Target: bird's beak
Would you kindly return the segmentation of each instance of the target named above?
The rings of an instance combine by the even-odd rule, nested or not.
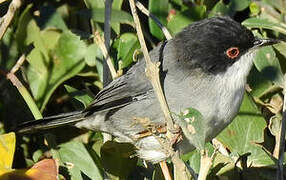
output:
[[[256,38],[253,44],[253,48],[261,47],[264,46],[273,45],[281,42],[281,40],[275,39],[262,39]]]

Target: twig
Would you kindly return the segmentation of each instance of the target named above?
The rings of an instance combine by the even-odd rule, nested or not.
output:
[[[10,69],[10,73],[14,74],[15,73],[17,72],[24,62],[26,58],[25,54],[23,54],[18,60],[11,70]]]
[[[279,158],[277,162],[277,170],[276,179],[278,180],[282,180],[284,179],[283,174],[284,174],[283,171],[284,152],[285,144],[285,137],[286,119],[286,73],[284,76],[284,85],[283,92],[284,96],[283,109],[283,115],[282,119],[280,132],[280,136],[279,140],[280,140],[279,154]]]
[[[111,15],[112,1],[114,0],[105,0],[105,12],[104,29],[104,42],[106,50],[109,56],[110,52],[110,42],[111,30],[110,23],[111,19]],[[114,78],[115,77],[111,77],[111,74],[108,66],[107,61],[103,61],[103,87],[107,86]],[[106,56],[105,58],[107,58]]]
[[[170,176],[170,172],[167,165],[166,161],[161,161],[160,164],[160,166],[164,175],[165,179],[166,180],[172,180],[172,177]]]
[[[99,32],[97,30],[94,34],[96,43],[98,44],[103,54],[104,58],[105,58],[107,63],[113,79],[115,79],[117,76],[117,74],[112,62],[110,56],[109,57],[108,52],[101,37]]]
[[[143,4],[142,4],[138,1],[136,0],[135,2],[138,9],[142,12],[149,17],[151,17],[158,26],[160,27],[166,38],[168,40],[172,39],[172,35],[170,34],[168,30],[160,21],[156,16],[151,13],[145,8]]]
[[[190,179],[189,176],[191,175],[189,175],[186,167],[184,162],[180,159],[178,152],[175,152],[173,156],[172,155],[171,159],[174,165],[174,179],[177,180],[186,180]]]
[[[216,152],[217,151],[215,151],[210,158],[208,155],[208,151],[204,149],[205,150],[201,150],[200,168],[198,179],[199,180],[205,180],[207,177],[207,175],[212,164],[212,162],[215,156]]]
[[[153,63],[150,58],[144,39],[140,23],[139,18],[137,14],[135,5],[134,0],[129,0],[130,5],[136,28],[138,37],[144,57],[146,64],[146,75],[149,79],[150,80],[158,99],[160,103],[161,109],[163,110],[164,114],[167,124],[167,130],[174,130],[174,124],[167,104],[161,87],[160,82],[159,74],[159,70],[158,66],[161,64],[157,63]]]
[[[186,166],[193,179],[196,180],[198,179],[197,175],[190,165],[189,164],[185,162],[185,166]]]
[[[17,62],[11,70],[6,76],[18,90],[21,95],[24,99],[32,113],[36,120],[37,119],[41,119],[43,118],[41,113],[40,112],[38,108],[29,92],[17,77],[15,74],[19,68],[20,68],[24,61],[26,57],[24,54],[17,60]]]
[[[12,0],[12,1],[9,6],[7,13],[1,18],[0,19],[0,40],[1,40],[7,29],[13,18],[16,11],[21,5],[21,0]]]

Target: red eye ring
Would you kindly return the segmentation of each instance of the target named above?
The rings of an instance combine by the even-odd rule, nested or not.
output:
[[[238,47],[232,47],[226,50],[226,54],[228,58],[232,59],[236,58],[239,54],[240,52]]]

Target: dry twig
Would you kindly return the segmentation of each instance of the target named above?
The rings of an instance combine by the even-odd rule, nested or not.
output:
[[[161,109],[163,110],[165,118],[167,122],[168,131],[169,130],[174,130],[174,124],[166,101],[160,84],[159,70],[158,66],[161,65],[158,63],[156,64],[151,61],[144,39],[143,34],[140,23],[139,18],[137,14],[135,5],[134,0],[129,0],[130,5],[132,14],[133,16],[139,40],[146,64],[146,75],[149,79],[150,80],[158,99],[160,103]]]
[[[98,44],[103,54],[104,58],[105,58],[107,63],[113,79],[115,79],[117,76],[117,74],[112,62],[107,50],[103,41],[101,37],[99,32],[95,32],[94,34],[96,43]]]
[[[8,74],[6,74],[7,79],[9,79],[12,83],[18,90],[21,95],[24,99],[32,113],[36,120],[37,119],[41,119],[43,118],[42,115],[39,110],[32,97],[28,91],[25,87],[17,77],[15,74],[22,65],[24,62],[26,58],[25,54],[23,54],[17,61],[17,63],[16,63]]]
[[[1,40],[6,31],[12,20],[16,11],[21,5],[21,0],[12,0],[12,1],[9,6],[7,13],[1,18],[0,19],[0,40]]]
[[[145,8],[144,5],[142,5],[139,1],[135,1],[137,8],[147,16],[153,19],[156,24],[160,27],[166,38],[168,40],[172,39],[172,36],[168,30],[160,21],[157,17],[148,11],[149,10]]]
[[[277,163],[277,173],[276,178],[277,180],[281,180],[285,179],[283,177],[284,172],[283,171],[284,151],[285,147],[285,140],[286,116],[286,73],[284,76],[284,85],[283,92],[284,96],[283,109],[283,115],[280,130],[280,135],[279,142],[280,140],[279,147],[279,157]]]

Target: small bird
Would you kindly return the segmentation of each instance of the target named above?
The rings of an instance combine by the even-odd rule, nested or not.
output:
[[[280,41],[272,39],[260,39],[255,37],[250,30],[228,17],[223,16],[206,19],[193,23],[185,28],[172,39],[164,42],[159,45],[150,52],[151,61],[160,62],[160,73],[162,88],[171,112],[178,114],[187,108],[191,107],[198,110],[203,115],[206,126],[206,141],[209,141],[221,132],[231,122],[239,111],[245,89],[246,79],[252,66],[256,50],[260,47],[274,44]],[[166,122],[158,101],[151,84],[145,74],[145,62],[143,57],[123,75],[113,81],[97,94],[94,101],[85,110],[45,118],[41,120],[30,121],[19,126],[18,132],[23,134],[56,127],[68,124],[80,128],[109,133],[118,138],[118,141],[131,143],[135,145],[139,157],[153,163],[157,163],[168,158],[170,154],[164,150],[156,135],[141,136],[149,126],[161,128],[166,126]],[[194,144],[185,138],[174,147],[182,153],[188,152],[194,149]]]

